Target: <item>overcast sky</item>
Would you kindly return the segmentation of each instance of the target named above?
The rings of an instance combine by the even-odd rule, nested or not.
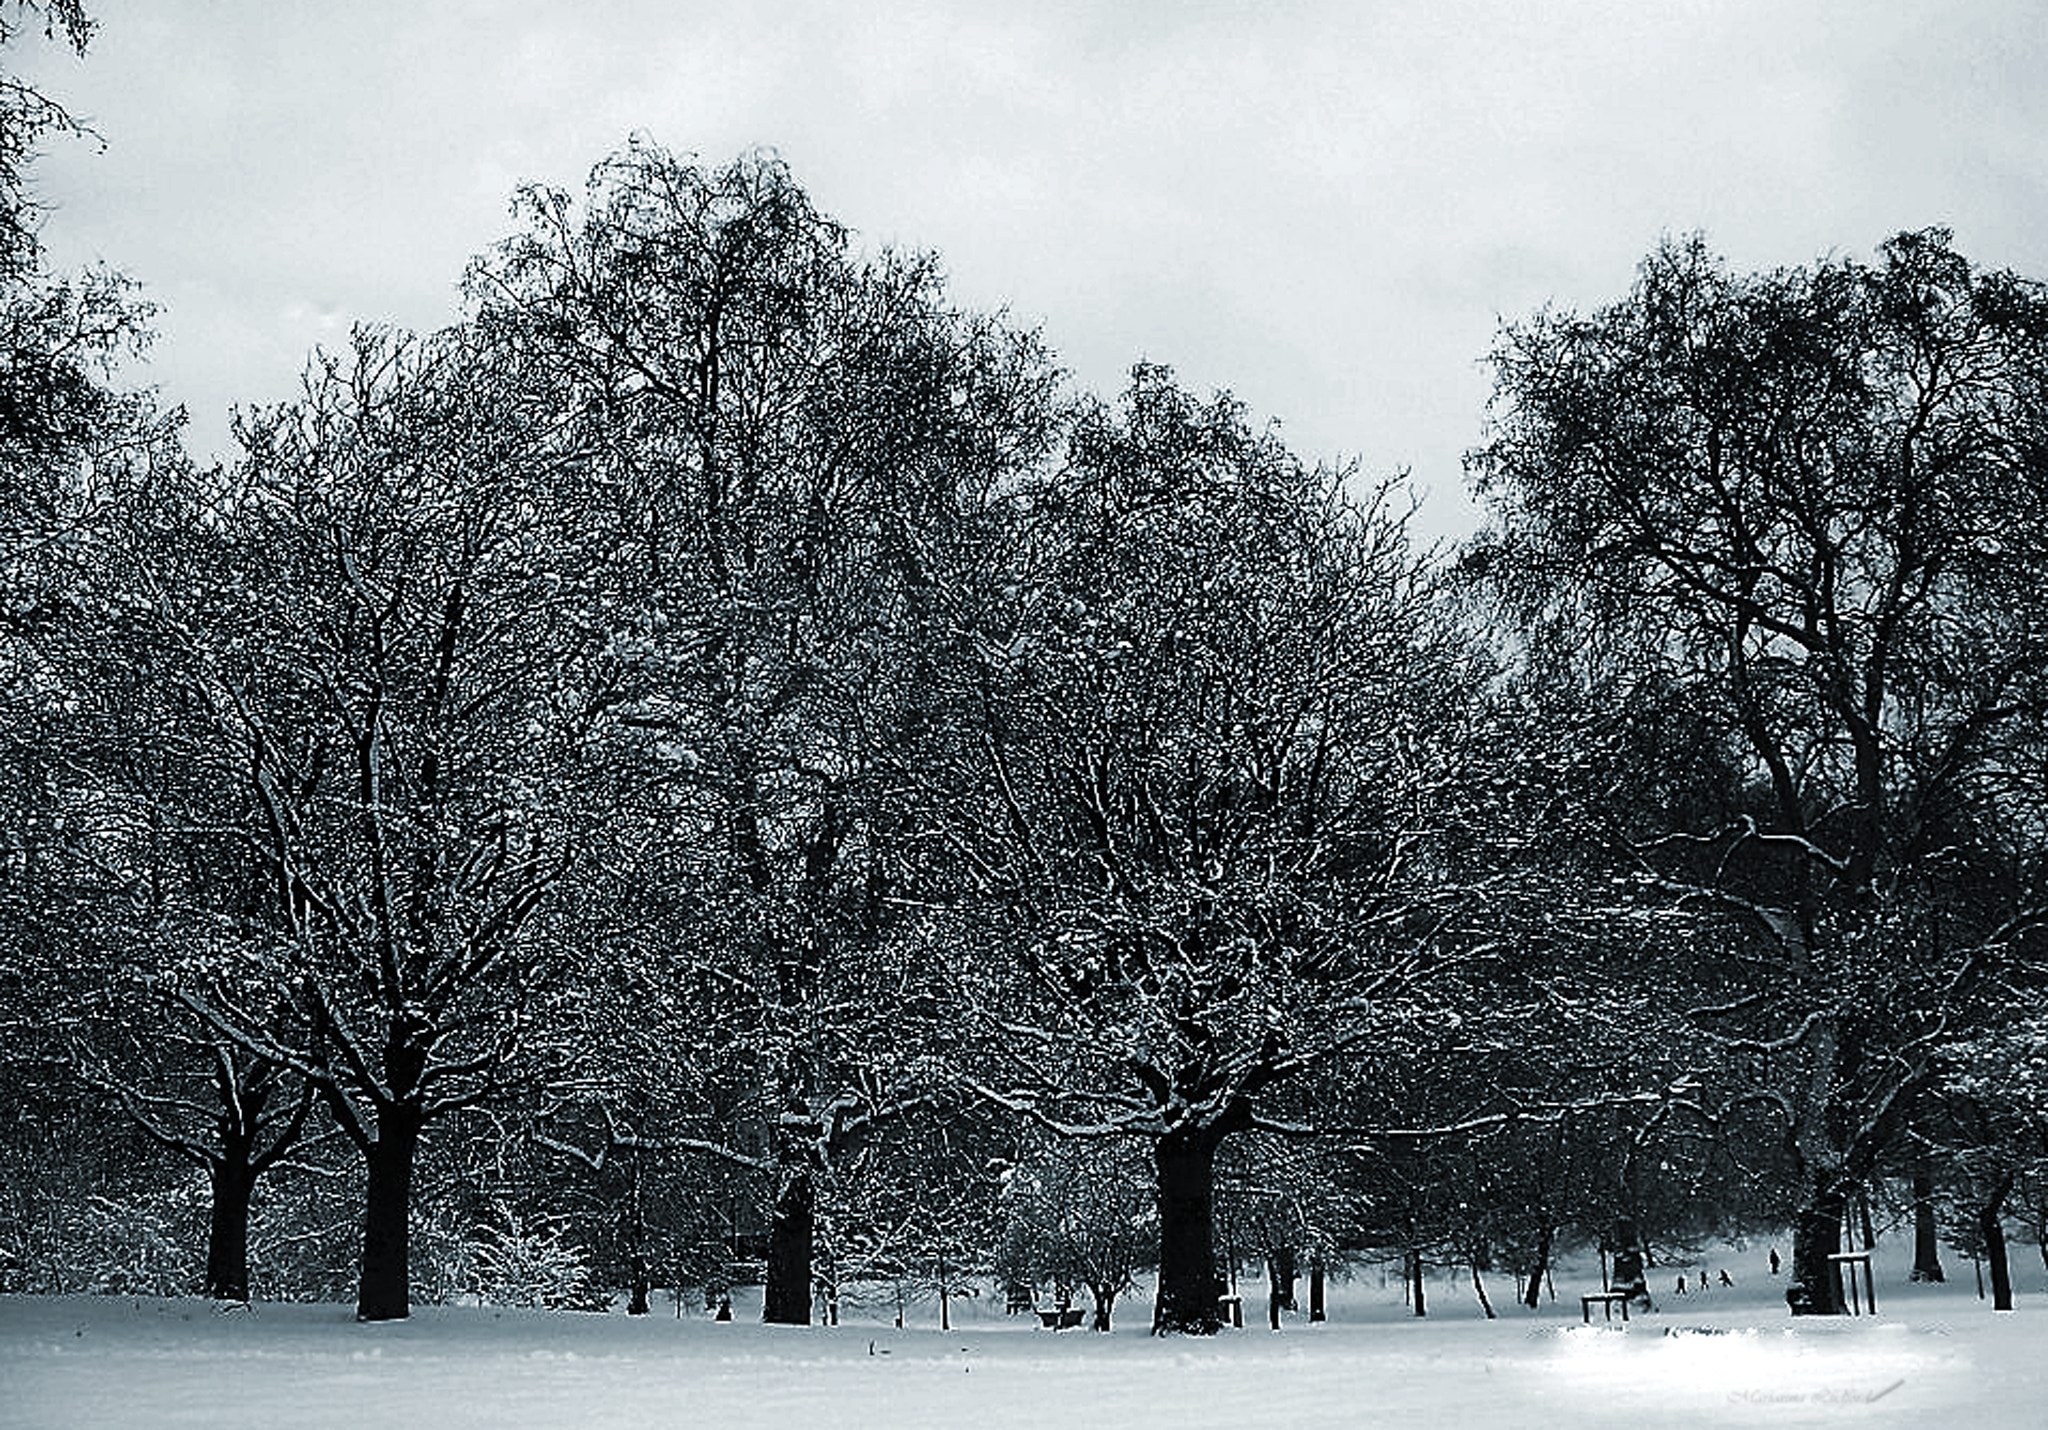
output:
[[[574,187],[633,131],[717,165],[757,145],[778,149],[820,206],[872,244],[937,249],[957,300],[1036,323],[1080,383],[1107,392],[1138,357],[1169,363],[1195,388],[1228,387],[1311,457],[1414,470],[1436,531],[1462,526],[1460,455],[1483,435],[1487,351],[1501,319],[1617,298],[1659,237],[1697,230],[1746,269],[1870,251],[1892,231],[1944,223],[1973,258],[2048,278],[2048,30],[2039,0],[1245,0],[987,0],[957,4],[747,0],[87,0],[103,27],[84,61],[37,41],[7,60],[97,126],[108,147],[59,143],[37,169],[51,251],[66,264],[99,257],[139,278],[164,311],[147,379],[192,411],[195,451],[224,450],[228,405],[289,396],[309,349],[365,319],[431,328],[453,318],[464,263],[508,230],[507,197],[525,179]]]

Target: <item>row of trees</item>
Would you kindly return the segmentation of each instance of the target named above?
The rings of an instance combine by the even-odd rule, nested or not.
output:
[[[705,1285],[757,1261],[770,1321],[807,1322],[819,1289],[995,1266],[1093,1292],[1101,1325],[1140,1263],[1158,1270],[1157,1329],[1215,1329],[1221,1245],[1322,1264],[1365,1246],[1517,1265],[1533,1290],[1562,1238],[1700,1232],[1699,1211],[1794,1224],[1794,1310],[1841,1309],[1829,1256],[1864,1189],[1944,1163],[2003,1267],[2001,1210],[2041,1180],[2044,617],[2048,298],[2036,283],[1971,267],[1938,231],[1899,236],[1880,260],[1738,277],[1694,242],[1660,248],[1622,303],[1504,331],[1493,430],[1472,465],[1495,525],[1454,553],[1415,550],[1402,486],[1306,465],[1224,396],[1204,401],[1144,365],[1114,402],[1072,395],[1036,335],[951,305],[930,257],[862,253],[769,156],[710,169],[640,141],[598,166],[584,195],[523,189],[511,236],[471,266],[461,321],[424,337],[366,328],[311,362],[298,400],[239,414],[234,464],[198,470],[146,397],[115,396],[104,363],[140,342],[147,314],[118,280],[49,274],[10,149],[4,531],[5,829],[0,894],[13,1257],[27,1266],[37,1218],[142,1166],[124,1127],[208,1174],[210,1293],[247,1296],[251,1215],[265,1182],[359,1191],[358,1315],[405,1316],[420,1272],[411,1237],[428,1200],[518,1231],[554,1215],[644,1310],[655,1275]],[[12,8],[85,45],[81,12]],[[15,85],[7,103],[61,127],[62,113]]]

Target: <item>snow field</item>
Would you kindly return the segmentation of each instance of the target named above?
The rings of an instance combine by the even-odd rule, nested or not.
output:
[[[940,1333],[932,1304],[912,1306],[913,1326],[897,1331],[892,1309],[859,1313],[834,1328],[761,1327],[757,1305],[737,1301],[732,1324],[662,1306],[651,1318],[422,1306],[408,1322],[358,1326],[345,1306],[263,1305],[222,1314],[202,1300],[0,1297],[0,1425],[31,1427],[277,1426],[282,1427],[716,1427],[720,1430],[815,1430],[819,1427],[1203,1427],[1396,1425],[1401,1427],[1920,1426],[1961,1418],[1974,1430],[2048,1425],[2048,1306],[2023,1268],[2021,1311],[1997,1316],[1976,1299],[1966,1262],[1946,1287],[1910,1287],[1881,1257],[1878,1317],[1792,1321],[1753,1251],[1728,1261],[1738,1286],[1659,1298],[1659,1311],[1622,1324],[1581,1326],[1577,1294],[1598,1284],[1578,1267],[1557,1277],[1558,1298],[1533,1314],[1509,1304],[1510,1285],[1490,1285],[1501,1319],[1481,1320],[1467,1278],[1438,1278],[1428,1320],[1407,1317],[1397,1282],[1382,1287],[1375,1272],[1332,1287],[1332,1322],[1317,1328],[1291,1317],[1281,1335],[1253,1326],[1208,1340],[1155,1340],[1144,1334],[1146,1301],[1127,1301],[1116,1333],[1049,1332],[980,1301],[958,1301],[956,1329]],[[1243,1282],[1249,1310],[1262,1288]]]

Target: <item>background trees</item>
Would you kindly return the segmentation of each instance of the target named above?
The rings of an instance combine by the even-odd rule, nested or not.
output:
[[[1116,402],[1069,395],[1034,336],[954,307],[929,256],[862,253],[770,155],[711,169],[639,142],[599,166],[585,195],[523,191],[514,236],[473,266],[464,320],[428,338],[366,331],[313,363],[300,401],[245,415],[233,468],[195,472],[148,401],[115,394],[108,365],[141,343],[146,312],[118,277],[50,275],[20,179],[32,142],[69,125],[59,108],[0,81],[0,298],[0,1017],[9,1231],[31,1222],[40,1181],[198,1205],[146,1139],[206,1167],[214,1205],[206,1290],[246,1296],[255,1184],[310,1128],[362,1152],[358,1314],[404,1315],[413,1249],[438,1257],[419,1288],[587,1304],[615,1279],[644,1311],[657,1276],[707,1289],[759,1274],[769,1319],[796,1322],[865,1284],[948,1299],[972,1267],[1090,1288],[1102,1323],[1143,1262],[1159,1269],[1158,1329],[1214,1330],[1221,1255],[1263,1252],[1282,1295],[1299,1261],[1365,1249],[1471,1265],[1511,1255],[1534,1288],[1562,1239],[1671,1241],[1797,1206],[1799,1306],[1827,1310],[1843,1208],[1872,1177],[1939,1151],[1987,1249],[2003,1205],[2036,1206],[2042,874],[2043,293],[2024,279],[1972,269],[1938,232],[1900,235],[1878,263],[1735,277],[1693,243],[1653,254],[1628,299],[1587,319],[1548,313],[1503,335],[1497,429],[1474,463],[1500,524],[1450,572],[1408,547],[1399,490],[1307,466],[1227,399],[1200,400],[1142,364]],[[42,20],[77,45],[90,29],[77,7],[0,6],[0,40]],[[295,1180],[292,1235],[326,1248],[329,1199]],[[298,1287],[333,1294],[310,1251]]]
[[[89,970],[105,968],[121,949],[119,904],[129,896],[133,866],[119,857],[121,812],[103,794],[116,767],[134,753],[136,724],[125,715],[138,681],[119,645],[126,618],[101,575],[114,513],[180,468],[176,414],[160,414],[146,394],[124,393],[114,386],[119,365],[147,346],[151,309],[120,274],[104,268],[73,276],[52,271],[41,242],[42,211],[29,186],[38,146],[53,138],[86,134],[57,101],[16,78],[10,67],[0,70],[0,1099],[8,1106],[4,1151],[8,1197],[0,1219],[0,1258],[33,1284],[29,1247],[96,1183],[127,1181],[122,1165],[147,1165],[101,1097],[80,1083],[71,1060]],[[0,6],[0,66],[36,33],[84,52],[94,26],[76,2]]]
[[[1496,433],[1473,463],[1501,523],[1494,559],[1534,627],[1570,631],[1594,663],[1620,661],[1620,714],[1641,721],[1669,688],[1743,771],[1727,802],[1637,835],[1645,888],[1698,916],[1697,958],[1723,991],[1682,1010],[1703,1037],[1754,1056],[1755,1093],[1780,1108],[1804,1184],[1794,1256],[1799,1309],[1838,1309],[1832,1254],[1849,1194],[1870,1177],[1931,1072],[1930,1055],[1982,990],[2038,956],[2037,794],[2012,779],[2044,716],[2037,590],[2044,571],[2043,346],[2048,310],[2037,284],[1974,268],[1933,230],[1895,237],[1875,267],[1849,261],[1749,277],[1728,274],[1696,240],[1654,252],[1627,300],[1590,316],[1547,314],[1507,332],[1497,352]]]

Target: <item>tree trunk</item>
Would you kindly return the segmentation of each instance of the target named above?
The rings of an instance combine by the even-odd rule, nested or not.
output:
[[[1205,1128],[1163,1135],[1155,1144],[1160,1236],[1159,1277],[1153,1329],[1155,1334],[1215,1334],[1221,1327],[1220,1285],[1215,1261],[1213,1187],[1215,1157],[1221,1138]]]
[[[1840,1250],[1841,1230],[1847,1208],[1847,1193],[1837,1186],[1821,1185],[1810,1187],[1807,1203],[1799,1211],[1795,1222],[1791,1281],[1785,1294],[1793,1315],[1840,1315],[1846,1312],[1837,1264],[1830,1258]]]
[[[1942,1283],[1945,1278],[1939,1255],[1939,1246],[1934,1205],[1934,1190],[1932,1173],[1923,1166],[1915,1169],[1912,1175],[1912,1193],[1914,1217],[1914,1263],[1910,1279],[1915,1282]]]
[[[1417,1317],[1426,1317],[1425,1267],[1421,1251],[1411,1251],[1408,1255],[1406,1271],[1410,1285],[1413,1314]]]
[[[1479,1303],[1487,1320],[1497,1319],[1497,1315],[1484,1286],[1479,1266],[1480,1256],[1475,1252],[1469,1259],[1472,1283]]]
[[[1533,1265],[1528,1274],[1527,1284],[1522,1297],[1522,1303],[1532,1311],[1538,1309],[1540,1302],[1540,1291],[1551,1253],[1553,1234],[1549,1226],[1545,1225],[1540,1232]]]
[[[2014,1306],[2007,1242],[2002,1222],[2004,1204],[2011,1190],[2014,1178],[2009,1172],[1998,1180],[1978,1212],[1979,1230],[1990,1275],[1994,1311],[2012,1311]]]
[[[1296,1254],[1291,1248],[1279,1248],[1268,1253],[1267,1264],[1270,1296],[1276,1299],[1280,1309],[1291,1312],[1298,1310],[1296,1285],[1298,1277],[1298,1266]]]
[[[413,1167],[424,1118],[418,1106],[396,1102],[379,1108],[377,1136],[366,1151],[367,1183],[357,1317],[358,1321],[385,1321],[409,1317],[409,1209]]]
[[[805,1325],[811,1324],[812,1278],[815,1232],[815,1185],[809,1168],[798,1161],[785,1161],[770,1221],[763,1317],[768,1324]]]
[[[1111,1314],[1117,1290],[1110,1285],[1092,1285],[1090,1288],[1094,1303],[1092,1326],[1093,1331],[1105,1333],[1111,1331]]]
[[[641,1155],[637,1143],[631,1148],[628,1218],[630,1293],[628,1315],[646,1315],[650,1313],[651,1285],[651,1270],[645,1254],[646,1238],[645,1204],[643,1192]]]
[[[1325,1295],[1325,1266],[1322,1253],[1318,1250],[1312,1254],[1310,1266],[1310,1298],[1309,1319],[1312,1324],[1324,1322],[1326,1318]]]
[[[251,1200],[257,1175],[246,1159],[246,1149],[229,1144],[227,1155],[210,1163],[211,1208],[204,1294],[215,1300],[245,1302],[249,1299],[248,1236]]]

